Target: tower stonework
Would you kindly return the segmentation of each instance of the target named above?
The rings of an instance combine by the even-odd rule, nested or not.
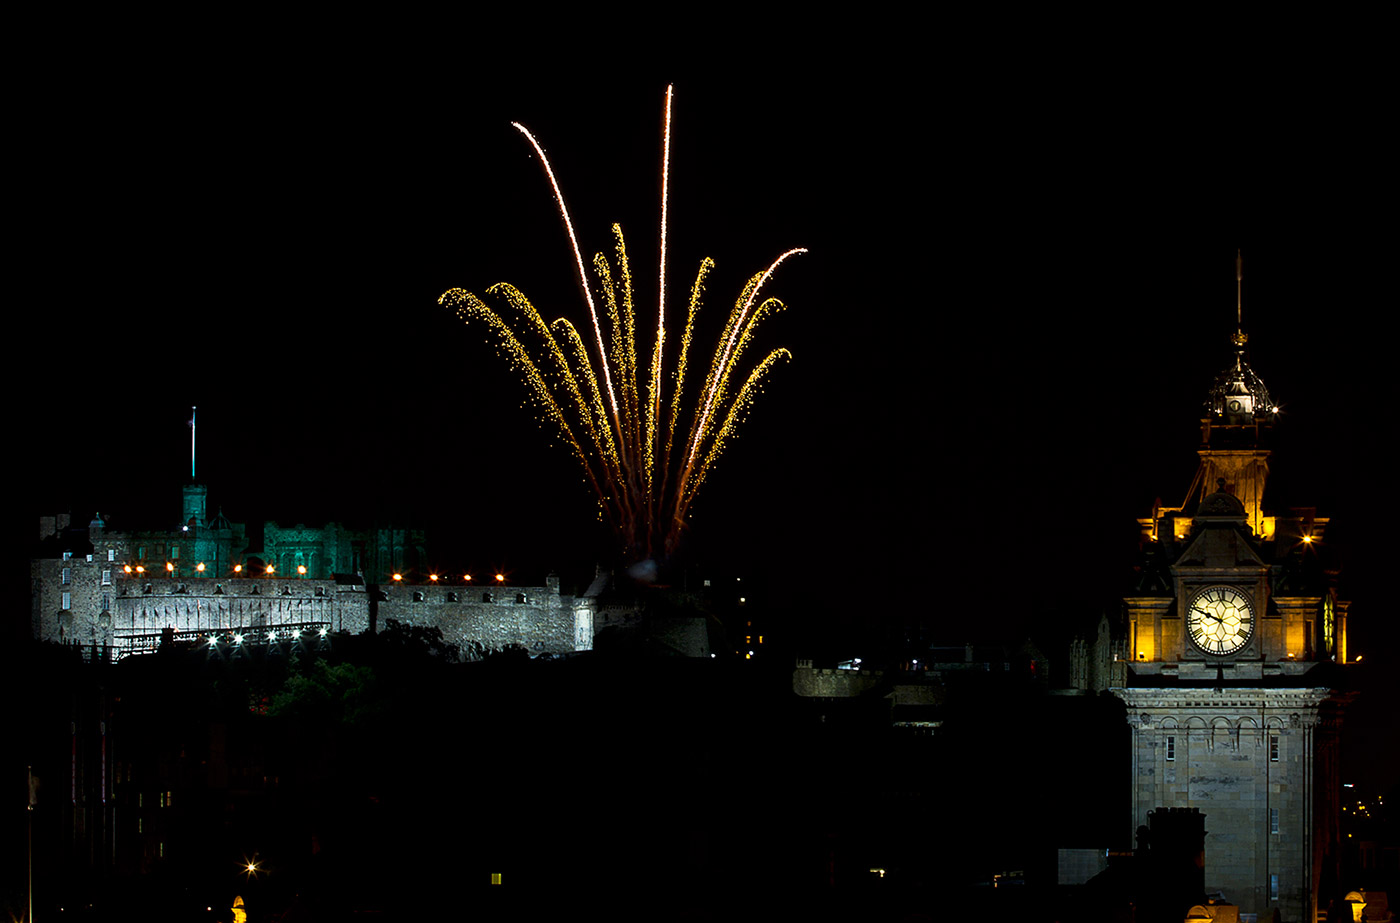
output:
[[[1205,893],[1220,892],[1242,912],[1313,922],[1329,900],[1339,858],[1338,732],[1346,695],[1337,691],[1346,654],[1346,602],[1338,598],[1337,568],[1326,560],[1326,521],[1310,509],[1270,512],[1265,501],[1270,435],[1277,414],[1267,392],[1245,359],[1245,334],[1236,330],[1234,358],[1217,379],[1206,401],[1199,469],[1181,507],[1160,508],[1141,522],[1144,553],[1143,575],[1124,603],[1128,669],[1122,685],[1112,690],[1125,704],[1131,730],[1132,828],[1147,825],[1150,812],[1162,809],[1199,809],[1205,823]]]

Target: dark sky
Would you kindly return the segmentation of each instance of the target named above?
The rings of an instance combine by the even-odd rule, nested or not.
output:
[[[788,604],[857,618],[920,617],[973,594],[1028,629],[1048,612],[1112,601],[1134,545],[1134,517],[1180,499],[1195,470],[1196,420],[1206,387],[1229,358],[1236,247],[1245,250],[1245,313],[1254,365],[1286,411],[1273,468],[1279,491],[1334,515],[1356,546],[1356,637],[1381,613],[1379,527],[1368,507],[1389,497],[1373,421],[1382,402],[1374,344],[1394,332],[1380,222],[1381,161],[1366,94],[1344,78],[1104,70],[1045,57],[927,66],[873,50],[841,65],[815,45],[780,64],[728,73],[688,64],[625,70],[493,66],[469,53],[326,56],[258,46],[258,54],[90,56],[32,91],[19,107],[16,225],[24,231],[10,255],[22,296],[11,302],[26,473],[21,530],[38,510],[100,508],[118,526],[174,506],[185,464],[188,406],[200,405],[201,476],[232,520],[410,519],[434,528],[444,568],[585,566],[593,554],[592,500],[573,462],[520,406],[526,393],[476,329],[463,327],[435,303],[444,289],[514,282],[547,314],[586,322],[569,249],[542,170],[512,119],[529,125],[551,156],[586,252],[609,248],[613,220],[627,232],[639,303],[654,305],[661,110],[667,80],[676,81],[671,181],[670,304],[678,312],[701,256],[714,257],[705,317],[717,323],[749,276],[794,245],[812,251],[785,264],[766,290],[790,308],[767,322],[761,345],[792,348],[698,500],[689,548],[697,561],[762,574]]]

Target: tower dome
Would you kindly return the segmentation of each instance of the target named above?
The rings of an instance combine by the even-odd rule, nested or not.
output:
[[[1264,384],[1245,359],[1242,342],[1245,338],[1243,334],[1236,334],[1237,347],[1234,362],[1219,374],[1209,392],[1206,403],[1207,412],[1215,417],[1217,421],[1229,424],[1245,424],[1255,422],[1272,422],[1277,411]]]
[[[1233,425],[1273,422],[1278,410],[1272,401],[1264,384],[1245,359],[1245,347],[1249,338],[1242,330],[1242,258],[1237,252],[1237,328],[1231,339],[1235,349],[1234,362],[1219,374],[1209,392],[1206,402],[1206,413],[1218,423]]]

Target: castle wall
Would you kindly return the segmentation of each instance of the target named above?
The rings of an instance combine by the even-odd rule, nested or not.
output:
[[[591,648],[591,630],[587,636],[587,647],[578,647],[576,635],[576,608],[592,608],[588,604],[560,595],[557,586],[449,589],[443,587],[399,585],[382,589],[384,597],[378,604],[379,626],[391,619],[410,625],[441,630],[445,641],[466,649],[473,640],[488,649],[501,649],[513,644],[524,646],[531,654],[558,653]]]
[[[859,696],[879,685],[883,677],[883,671],[830,669],[813,668],[810,660],[799,660],[793,673],[793,690],[798,696],[829,698],[847,698]]]
[[[379,629],[391,618],[410,626],[441,629],[445,640],[466,650],[474,645],[497,650],[516,643],[533,653],[558,654],[592,648],[592,601],[560,595],[557,580],[538,587],[449,588],[435,585],[374,588],[306,578],[173,578],[162,575],[125,575],[116,561],[98,561],[95,554],[91,563],[84,558],[34,560],[31,565],[31,628],[36,639],[116,650],[117,655],[148,649],[165,628],[187,637],[250,628],[275,631],[296,626],[323,626],[333,632],[362,633],[370,629],[371,603],[376,609]]]

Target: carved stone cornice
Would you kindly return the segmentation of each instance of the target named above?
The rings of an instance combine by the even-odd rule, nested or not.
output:
[[[1334,696],[1333,691],[1327,688],[1283,688],[1231,689],[1218,692],[1210,689],[1116,688],[1109,690],[1125,703],[1130,712],[1151,713],[1163,712],[1179,715],[1185,713],[1214,714],[1223,710],[1262,710],[1274,713],[1285,713],[1315,710]]]

